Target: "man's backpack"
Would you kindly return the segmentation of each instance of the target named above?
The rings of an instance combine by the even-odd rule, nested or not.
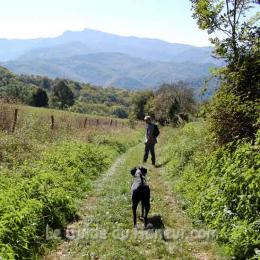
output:
[[[155,124],[154,123],[153,136],[155,138],[157,138],[159,136],[160,132],[158,126]]]

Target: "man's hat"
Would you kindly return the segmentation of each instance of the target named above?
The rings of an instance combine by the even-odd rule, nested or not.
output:
[[[144,121],[151,121],[151,117],[149,116],[145,116]]]

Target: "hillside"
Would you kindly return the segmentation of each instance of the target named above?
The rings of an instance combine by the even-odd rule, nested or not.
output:
[[[74,94],[75,103],[71,110],[77,112],[95,114],[109,116],[127,117],[133,93],[127,90],[112,87],[104,88],[91,85],[70,80],[64,80]],[[50,100],[53,88],[59,81],[59,79],[52,79],[45,77],[29,75],[16,75],[14,74],[4,67],[0,67],[0,99],[12,101],[35,106],[31,102],[32,94],[40,88],[45,90]],[[49,106],[53,106],[50,103]]]
[[[80,113],[100,115],[113,117],[126,118],[130,115],[142,120],[147,113],[153,116],[162,123],[173,119],[177,114],[182,112],[192,114],[196,111],[196,103],[199,97],[198,91],[194,91],[194,86],[186,82],[179,81],[173,84],[162,84],[158,89],[154,90],[131,91],[126,89],[111,87],[104,88],[89,84],[79,82],[62,78],[51,79],[47,77],[28,75],[15,75],[5,68],[0,66],[0,100],[25,104],[37,107],[47,107],[67,110]],[[175,97],[178,107],[174,112],[169,114],[171,103],[168,101]],[[147,104],[148,99],[151,104],[155,104],[155,110]],[[162,108],[159,104],[161,103],[165,104]],[[196,84],[203,84],[198,81]],[[64,104],[62,107],[60,104]]]
[[[199,64],[188,62],[179,63],[161,62],[147,61],[139,58],[135,58],[121,53],[100,53],[80,55],[69,57],[65,55],[60,59],[58,53],[62,50],[45,49],[43,53],[39,53],[34,51],[14,61],[3,63],[6,67],[19,74],[30,74],[46,76],[53,78],[60,77],[88,83],[101,86],[117,86],[132,89],[140,89],[150,87],[156,87],[163,83],[173,82],[181,80],[186,81],[195,81],[208,76],[210,67],[215,67],[212,63]]]
[[[197,81],[205,78],[209,75],[208,68],[220,65],[220,62],[211,56],[212,47],[197,47],[189,45],[171,43],[155,39],[121,36],[87,29],[83,31],[75,32],[66,31],[62,36],[54,38],[46,38],[30,40],[0,40],[0,64],[19,74],[30,74],[46,76],[53,78],[59,77],[66,78],[97,85],[121,87],[131,89],[141,89],[147,87],[156,87],[163,83],[175,82],[179,80],[188,81]]]

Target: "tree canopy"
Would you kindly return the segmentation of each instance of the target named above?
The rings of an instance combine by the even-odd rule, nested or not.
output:
[[[55,106],[59,107],[60,109],[64,109],[65,107],[69,107],[73,105],[74,103],[74,96],[72,90],[70,89],[65,81],[66,80],[61,80],[56,84],[54,85],[51,96],[52,98],[52,104]]]
[[[209,107],[208,113],[209,123],[211,130],[214,134],[217,141],[222,144],[242,138],[249,138],[254,140],[258,129],[257,124],[259,119],[258,110],[258,105],[260,97],[259,82],[259,74],[260,68],[259,64],[260,34],[260,29],[258,25],[260,16],[259,12],[255,12],[253,16],[249,17],[249,10],[254,10],[253,7],[259,4],[259,1],[241,0],[191,0],[193,12],[193,16],[197,21],[200,28],[207,31],[209,35],[214,35],[211,40],[215,47],[215,53],[217,57],[225,60],[226,67],[216,70],[215,76],[221,78],[221,86],[214,97]]]

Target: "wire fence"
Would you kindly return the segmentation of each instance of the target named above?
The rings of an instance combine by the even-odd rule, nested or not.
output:
[[[113,118],[108,118],[89,116],[63,111],[57,111],[46,109],[39,109],[18,107],[14,105],[6,104],[2,103],[0,106],[0,130],[9,132],[11,133],[26,126],[29,127],[36,123],[39,128],[42,126],[47,127],[54,131],[60,129],[86,129],[90,127],[101,128],[113,128],[132,127],[131,123],[126,120],[122,120]],[[135,125],[140,124],[135,122]]]

